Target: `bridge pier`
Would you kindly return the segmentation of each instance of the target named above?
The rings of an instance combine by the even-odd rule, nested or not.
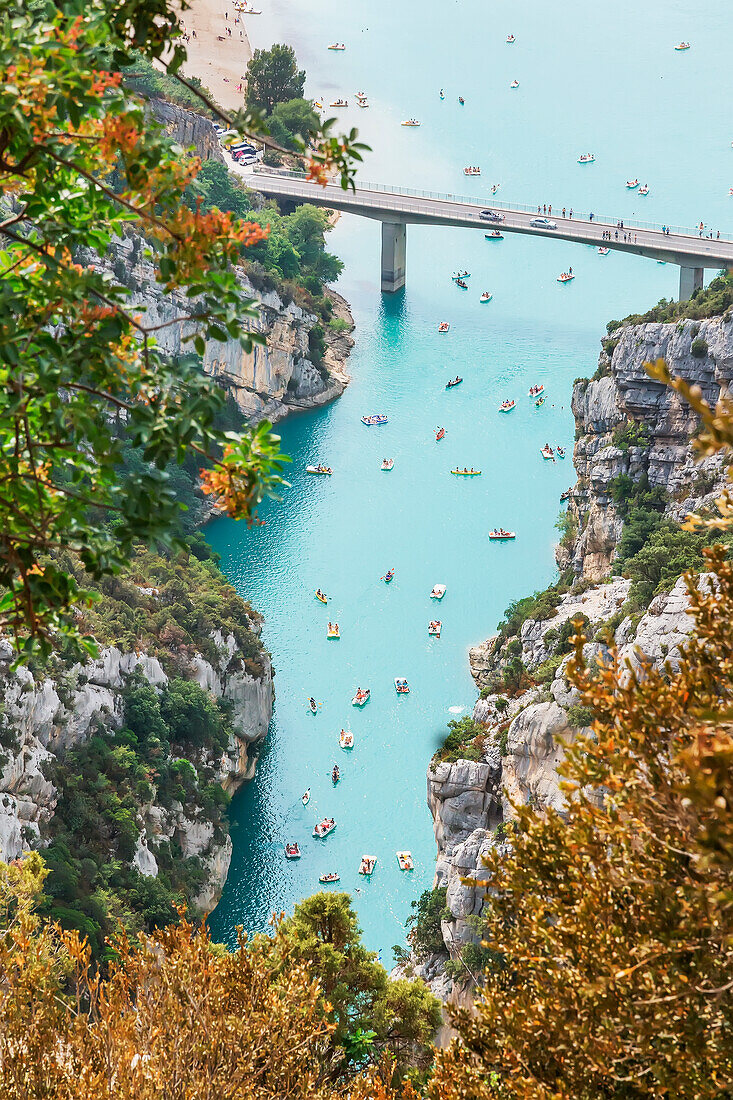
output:
[[[386,292],[394,292],[400,290],[405,284],[406,252],[406,222],[382,221],[381,226],[382,233],[381,254],[381,291]]]
[[[679,301],[685,301],[690,299],[695,290],[702,289],[704,278],[704,269],[700,267],[689,267],[681,266],[680,271]]]

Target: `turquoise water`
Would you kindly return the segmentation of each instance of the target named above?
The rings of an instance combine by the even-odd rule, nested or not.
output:
[[[349,366],[354,379],[342,399],[326,409],[293,417],[282,426],[283,447],[293,458],[290,491],[265,509],[266,525],[253,531],[223,519],[208,534],[236,587],[267,617],[264,635],[277,667],[275,718],[256,778],[232,802],[233,861],[226,889],[211,922],[215,936],[231,942],[237,923],[252,931],[318,888],[318,874],[336,869],[355,901],[368,943],[389,962],[391,944],[402,942],[411,900],[432,883],[435,849],[425,798],[425,769],[451,717],[470,712],[476,692],[468,672],[467,648],[490,635],[508,602],[551,581],[559,493],[575,480],[571,462],[544,463],[538,451],[546,441],[572,448],[571,382],[594,371],[605,322],[676,293],[678,269],[622,255],[600,256],[590,247],[509,237],[495,244],[467,230],[408,227],[407,288],[397,296],[379,294],[379,225],[343,216],[329,242],[346,264],[339,288],[354,307],[357,345]],[[553,10],[539,0],[478,2],[345,5],[323,0],[310,4],[274,1],[263,16],[248,21],[254,46],[289,40],[309,74],[308,93],[332,99],[366,89],[373,107],[342,114],[374,147],[364,179],[483,195],[497,181],[503,201],[546,202],[621,216],[730,229],[728,188],[733,185],[733,131],[725,115],[732,87],[726,52],[730,17],[722,0],[699,5],[663,2],[592,6],[573,0]],[[336,817],[338,829],[323,842],[310,837],[314,823],[324,815]],[[512,544],[491,544],[486,534],[495,523],[518,532]],[[410,848],[417,864],[412,874],[399,872],[394,851]],[[473,272],[468,293],[454,288],[449,275],[459,266]],[[371,881],[356,873],[362,852],[379,857]],[[544,382],[548,401],[538,410],[526,396],[531,383]],[[304,467],[319,460],[334,467],[332,478],[309,478]],[[349,705],[356,686],[371,687],[372,699],[362,711]],[[340,751],[337,733],[349,724],[356,737],[353,753]],[[293,838],[302,846],[301,862],[285,863],[282,845]],[[646,200],[622,186],[632,174],[651,186]],[[457,463],[482,469],[481,478],[459,479],[448,472]],[[360,416],[387,412],[387,427],[365,428]],[[443,582],[448,592],[438,608],[428,597],[433,584]],[[440,640],[427,637],[428,620],[437,615],[444,624]],[[397,697],[393,677],[407,676],[412,693]],[[578,278],[564,287],[555,278],[571,264]],[[328,618],[340,623],[341,640],[326,640]],[[463,164],[481,164],[481,179],[464,179]],[[505,395],[519,404],[508,416],[495,411]],[[398,121],[414,115],[423,121],[420,130],[404,130]],[[333,597],[326,608],[313,599],[317,585]],[[596,164],[579,167],[576,156],[592,149]],[[443,386],[458,372],[466,381],[449,392]],[[343,781],[333,789],[329,775],[336,761]],[[393,472],[380,472],[383,456],[396,458]],[[306,711],[310,694],[321,704],[315,718]],[[326,51],[333,40],[348,44],[343,54]],[[452,323],[447,337],[435,331],[443,317]],[[389,587],[379,579],[392,566],[397,576]],[[694,44],[686,54],[672,49],[683,38]],[[477,303],[484,288],[495,294],[488,306]],[[299,798],[307,787],[313,795],[306,809]],[[447,428],[445,440],[434,442],[439,424]]]

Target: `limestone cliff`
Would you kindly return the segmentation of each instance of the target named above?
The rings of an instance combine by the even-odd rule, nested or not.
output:
[[[577,575],[594,581],[608,572],[624,523],[612,496],[612,483],[623,474],[636,482],[645,475],[651,488],[661,487],[671,496],[666,511],[678,519],[713,499],[723,476],[721,461],[717,458],[694,464],[690,440],[697,427],[697,417],[676,393],[649,378],[643,364],[664,357],[671,373],[699,386],[708,402],[715,404],[722,385],[727,388],[733,375],[733,324],[726,316],[700,321],[683,320],[675,324],[650,323],[620,327],[605,342],[594,379],[576,382],[571,403],[576,421],[575,465],[579,479],[570,496],[570,509],[578,521],[578,535],[570,547],[560,547],[557,563],[563,568],[570,564]]]
[[[182,860],[197,857],[196,892],[187,898],[196,910],[209,911],[216,902],[228,870],[232,845],[219,809],[225,798],[214,799],[215,814],[204,811],[213,784],[232,795],[253,773],[258,744],[266,736],[273,708],[273,675],[269,656],[258,639],[261,621],[209,565],[170,563],[150,555],[135,560],[135,570],[150,569],[156,583],[144,587],[137,579],[115,579],[90,628],[105,641],[96,659],[70,665],[57,657],[41,666],[13,668],[10,644],[0,641],[0,861],[12,860],[31,847],[43,849],[59,834],[53,817],[59,803],[59,771],[80,747],[96,737],[132,764],[136,778],[133,820],[125,822],[132,863],[143,877],[157,877],[162,845],[179,852]],[[133,735],[117,749],[113,740],[127,720],[126,705],[131,687],[142,682],[155,688],[153,699],[177,684],[196,684],[201,690],[191,703],[192,709],[210,700],[226,720],[218,741],[209,740],[191,725],[192,735],[170,744],[157,740],[146,762],[140,753],[134,760],[126,745],[137,745]],[[115,806],[125,805],[124,797],[115,792],[114,778],[102,777],[112,800],[109,856],[115,850]],[[183,768],[183,782],[169,783],[164,794],[159,785],[166,769],[172,774]],[[150,728],[159,719],[152,710],[142,723]],[[105,642],[109,634],[124,637],[117,645]],[[100,775],[88,775],[90,783],[100,783]]]
[[[349,381],[346,365],[354,342],[350,334],[354,327],[348,304],[334,291],[329,291],[334,316],[344,321],[348,327],[340,334],[327,327],[324,332],[326,351],[321,364],[314,363],[310,351],[311,334],[319,319],[292,301],[285,301],[275,290],[259,291],[242,270],[239,277],[245,292],[258,303],[259,316],[256,321],[247,321],[247,328],[265,335],[266,345],[255,345],[251,352],[245,352],[237,340],[207,341],[203,357],[204,369],[229,392],[248,421],[254,422],[267,418],[275,422],[294,410],[318,407],[340,395]],[[160,345],[173,355],[190,351],[190,345],[184,342],[193,330],[194,325],[176,320],[190,313],[193,303],[179,295],[166,293],[154,279],[153,266],[146,257],[146,246],[137,235],[132,234],[116,241],[105,261],[115,278],[132,290],[131,306],[144,310],[146,325],[162,326],[157,334]],[[79,261],[99,264],[91,250],[80,250]]]
[[[563,796],[558,783],[557,764],[590,716],[565,677],[571,620],[584,616],[587,661],[603,653],[612,641],[637,668],[643,656],[660,669],[668,661],[674,669],[679,647],[691,627],[683,578],[653,598],[645,609],[629,603],[632,579],[609,575],[624,527],[624,511],[613,488],[620,482],[665,490],[659,499],[663,514],[676,521],[713,500],[725,475],[718,460],[694,463],[690,441],[697,427],[696,417],[676,394],[648,378],[643,363],[665,357],[671,372],[697,384],[712,404],[733,373],[733,324],[723,317],[693,323],[621,325],[606,341],[594,379],[575,382],[572,405],[576,420],[575,463],[579,479],[570,494],[570,535],[556,551],[565,582],[534,601],[535,612],[469,652],[471,669],[481,694],[472,714],[474,739],[465,748],[471,759],[435,759],[428,770],[428,803],[433,816],[438,855],[434,886],[447,888],[441,928],[444,948],[417,968],[443,996],[456,997],[444,965],[450,959],[449,975],[470,983],[471,976],[460,958],[466,945],[475,943],[484,894],[471,880],[482,881],[482,857],[491,846],[503,844],[503,824],[513,815],[512,803],[531,803],[562,810]]]

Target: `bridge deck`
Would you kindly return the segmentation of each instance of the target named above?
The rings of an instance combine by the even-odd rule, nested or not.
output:
[[[510,205],[494,200],[477,201],[473,199],[390,187],[360,182],[355,192],[345,191],[338,185],[319,186],[297,173],[263,171],[259,168],[252,180],[253,186],[266,195],[280,199],[311,202],[317,205],[365,216],[382,221],[477,228],[488,232],[495,226],[479,217],[479,212],[488,207],[504,214],[506,219],[499,225],[502,232],[531,234],[579,243],[603,246],[689,268],[733,268],[733,241],[723,234],[719,240],[700,237],[697,232],[678,227],[665,234],[660,226],[646,223],[624,221],[627,241],[620,230],[618,240],[614,237],[617,220],[594,215],[593,221],[575,216],[571,219],[553,211],[551,218],[558,227],[554,230],[531,227],[530,221],[538,216],[536,209]],[[612,240],[603,240],[603,232],[609,228]]]

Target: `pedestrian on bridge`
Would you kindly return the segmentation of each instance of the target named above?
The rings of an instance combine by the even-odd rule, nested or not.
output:
[[[569,211],[569,219],[572,220],[573,214],[573,212],[572,207]]]
[[[594,216],[593,212],[590,212],[589,217],[590,222],[592,222],[594,217]]]
[[[565,218],[566,216],[566,209],[567,208],[563,207],[562,212],[562,217]]]

